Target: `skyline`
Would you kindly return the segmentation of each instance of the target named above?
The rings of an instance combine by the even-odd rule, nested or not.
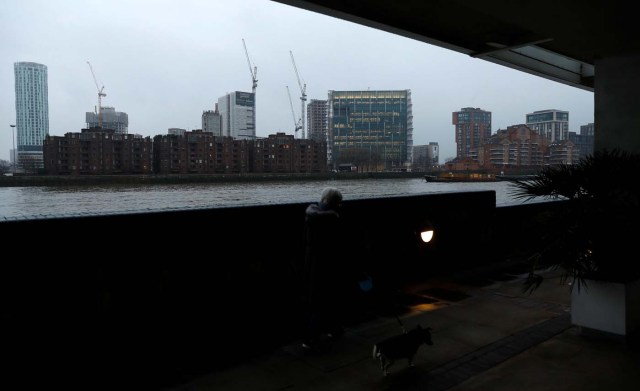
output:
[[[12,142],[11,124],[15,124],[15,98],[13,68],[14,62],[29,61],[47,65],[49,72],[49,102],[50,134],[59,136],[85,128],[85,113],[93,111],[98,101],[98,92],[87,62],[91,62],[98,82],[106,94],[101,103],[129,115],[129,133],[150,136],[165,134],[169,128],[201,129],[201,112],[213,109],[219,97],[234,91],[252,92],[252,80],[243,43],[243,38],[252,65],[257,67],[256,112],[258,138],[281,132],[293,135],[294,123],[286,87],[290,90],[296,117],[300,117],[300,89],[289,51],[293,54],[301,81],[306,84],[307,104],[313,99],[327,99],[328,90],[411,90],[414,116],[413,145],[439,143],[441,162],[456,155],[452,113],[466,107],[475,107],[492,112],[492,134],[509,126],[525,123],[525,115],[539,110],[556,109],[569,112],[569,131],[579,132],[580,126],[593,122],[593,93],[565,85],[421,42],[267,0],[217,1],[183,1],[178,4],[167,1],[93,1],[66,0],[52,3],[41,0],[8,0],[0,19],[0,57],[4,60],[0,69],[0,128],[0,159],[8,160]]]

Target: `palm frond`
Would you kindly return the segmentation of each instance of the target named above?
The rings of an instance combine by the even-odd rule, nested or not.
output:
[[[571,289],[586,286],[586,277],[604,276],[615,279],[628,277],[624,273],[631,273],[623,253],[633,248],[634,238],[639,238],[637,224],[640,206],[640,181],[636,180],[640,167],[640,154],[633,154],[616,149],[598,151],[584,158],[574,165],[548,166],[529,180],[512,180],[508,192],[516,199],[527,201],[537,198],[553,200],[569,200],[567,206],[542,214],[539,218],[545,220],[546,233],[539,238],[539,245],[533,256],[537,263],[555,264],[562,269],[562,282],[570,283]],[[531,293],[543,282],[533,268],[524,285],[525,291]]]

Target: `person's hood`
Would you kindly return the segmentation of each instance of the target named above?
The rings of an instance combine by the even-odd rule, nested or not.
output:
[[[324,215],[332,214],[337,215],[338,213],[334,210],[327,207],[326,205],[317,203],[312,203],[307,207],[306,212],[305,212],[308,217],[314,217]]]

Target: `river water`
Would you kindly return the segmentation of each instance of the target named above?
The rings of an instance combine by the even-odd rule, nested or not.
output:
[[[460,183],[427,183],[421,178],[409,178],[407,179],[375,179],[261,182],[233,183],[202,183],[171,185],[133,185],[29,187],[0,187],[0,219],[25,218],[40,218],[75,215],[123,213],[166,210],[254,205],[295,203],[317,201],[323,188],[330,185],[342,190],[345,200],[449,192],[463,192],[489,190],[496,190],[496,202],[498,206],[523,203],[509,196],[511,185],[507,182]]]

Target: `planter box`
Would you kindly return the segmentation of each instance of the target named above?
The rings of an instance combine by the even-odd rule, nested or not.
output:
[[[595,280],[587,280],[587,287],[581,287],[580,291],[575,287],[571,294],[571,320],[574,325],[626,337],[640,330],[640,279],[625,283],[619,283]]]

